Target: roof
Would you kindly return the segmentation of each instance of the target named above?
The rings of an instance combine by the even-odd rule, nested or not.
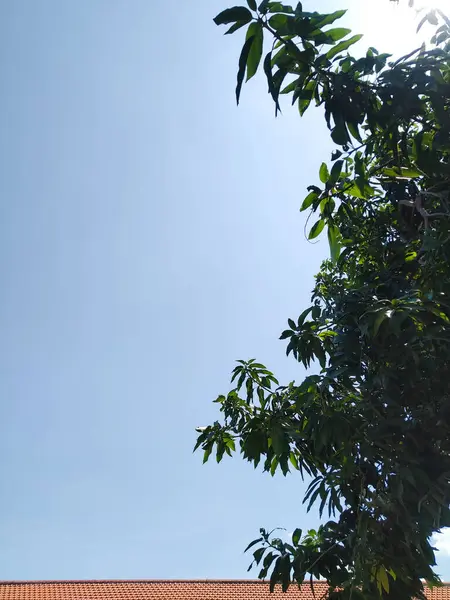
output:
[[[284,595],[278,585],[274,594],[270,595],[268,583],[257,580],[107,580],[100,581],[0,581],[0,600],[278,600],[299,600],[319,600],[327,588],[325,582],[314,582],[315,598],[309,583],[302,584],[300,591],[294,584]],[[450,584],[427,591],[428,600],[450,600]]]

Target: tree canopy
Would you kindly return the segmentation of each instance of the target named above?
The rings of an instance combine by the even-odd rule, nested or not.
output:
[[[435,27],[431,42],[396,60],[372,47],[361,57],[353,57],[348,50],[362,37],[339,25],[344,9],[328,14],[304,11],[301,2],[295,8],[276,1],[247,0],[247,5],[228,8],[214,18],[216,25],[227,25],[229,34],[246,27],[245,41],[239,58],[236,93],[238,103],[243,83],[262,69],[277,114],[282,96],[289,98],[302,116],[312,105],[320,106],[336,150],[319,167],[320,186],[310,185],[300,209],[314,215],[308,238],[327,235],[331,257],[324,261],[316,278],[311,303],[298,317],[290,318],[280,338],[287,341],[286,354],[313,371],[303,381],[280,384],[273,373],[255,360],[239,361],[233,371],[231,391],[215,399],[223,419],[200,430],[196,447],[203,449],[205,462],[214,451],[218,461],[236,452],[268,473],[298,471],[310,481],[304,500],[309,508],[317,506],[324,523],[315,531],[295,530],[289,543],[262,529],[259,538],[250,543],[260,578],[269,578],[271,589],[280,582],[284,591],[294,581],[300,583],[307,577],[327,579],[330,596],[356,600],[386,598],[424,598],[424,584],[438,584],[431,535],[450,524],[450,104],[450,20],[437,9],[424,14],[419,27],[427,22]]]

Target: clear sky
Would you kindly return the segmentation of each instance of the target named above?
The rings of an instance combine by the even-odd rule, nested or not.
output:
[[[329,144],[319,113],[300,121],[294,109],[275,121],[262,79],[245,87],[239,110],[234,103],[236,60],[242,37],[222,37],[211,18],[225,6],[221,0],[155,3],[150,0],[7,0],[0,2],[1,124],[0,169],[0,276],[2,280],[0,362],[0,579],[92,578],[188,578],[245,577],[249,559],[241,552],[262,526],[309,527],[318,524],[314,512],[307,517],[301,504],[303,486],[297,476],[269,478],[238,460],[202,466],[200,455],[192,455],[196,427],[216,418],[215,395],[226,390],[234,359],[256,357],[274,369],[281,379],[302,378],[302,369],[284,357],[284,343],[276,340],[288,316],[297,316],[307,304],[315,273],[327,251],[326,244],[308,245],[303,235],[304,217],[297,212],[308,184],[316,182],[319,163],[328,158]],[[412,27],[402,11],[386,1],[323,0],[315,5],[322,10],[350,7],[347,23],[368,36],[364,44],[395,51],[412,48]],[[450,559],[442,557],[439,571],[450,579]]]

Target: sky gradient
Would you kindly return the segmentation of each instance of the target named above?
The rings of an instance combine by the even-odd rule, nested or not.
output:
[[[235,69],[242,36],[222,37],[211,18],[226,5],[217,0],[157,4],[147,0],[17,0],[0,3],[1,110],[0,183],[1,198],[0,267],[2,298],[0,305],[0,473],[3,484],[0,496],[0,579],[131,578],[245,578],[249,558],[241,552],[262,526],[309,527],[318,524],[314,511],[307,517],[301,503],[304,486],[297,476],[269,478],[237,459],[201,466],[201,455],[192,455],[196,427],[216,419],[215,396],[226,391],[234,359],[256,357],[273,369],[281,380],[300,379],[304,370],[284,356],[284,343],[276,340],[288,317],[296,317],[308,303],[314,275],[327,252],[326,243],[310,244],[304,238],[305,217],[298,212],[307,184],[316,183],[319,164],[329,158],[330,143],[319,113],[312,113],[300,121],[294,108],[275,120],[262,78],[244,87],[239,110],[234,101]],[[395,52],[413,48],[411,18],[387,1],[362,5],[356,0],[322,0],[320,10],[350,7],[345,23],[365,34],[364,45]],[[450,580],[449,544],[439,560],[439,571]]]

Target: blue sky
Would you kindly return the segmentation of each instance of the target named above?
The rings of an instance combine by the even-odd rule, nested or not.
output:
[[[245,577],[248,559],[241,551],[262,526],[308,527],[317,524],[314,513],[306,516],[301,504],[303,485],[295,475],[286,479],[259,474],[238,459],[202,466],[200,455],[192,455],[196,427],[217,417],[211,400],[226,389],[235,358],[259,357],[284,380],[303,377],[302,369],[284,357],[284,344],[276,340],[288,316],[296,316],[307,305],[314,275],[327,251],[326,244],[308,245],[303,236],[304,217],[297,212],[307,185],[316,182],[318,167],[331,148],[319,114],[299,120],[294,110],[275,120],[261,79],[244,88],[241,106],[236,109],[233,95],[240,36],[223,38],[211,19],[224,5],[220,0],[155,4],[146,0],[81,0],[70,2],[20,0],[0,3],[2,93],[0,98],[1,168],[0,274],[2,282],[0,362],[0,472],[3,483],[0,499],[0,579]],[[403,13],[386,2],[385,13],[352,1],[322,0],[323,10],[350,6],[347,22],[360,32],[373,28],[365,44],[411,46],[411,39],[393,34]],[[440,572],[450,578],[450,559],[440,559]]]

